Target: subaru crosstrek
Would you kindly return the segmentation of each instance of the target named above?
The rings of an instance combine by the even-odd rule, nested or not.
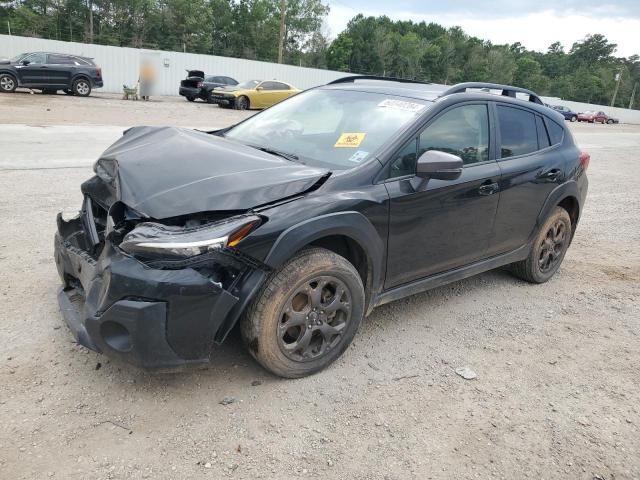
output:
[[[95,162],[95,175],[81,185],[84,201],[79,216],[66,220],[59,214],[54,256],[63,285],[58,298],[67,323],[80,345],[148,369],[162,370],[209,362],[216,344],[222,343],[237,322],[249,352],[269,371],[285,377],[299,377],[317,372],[336,360],[351,342],[363,317],[376,306],[507,264],[515,275],[533,284],[545,282],[557,272],[575,232],[586,196],[589,156],[578,149],[560,114],[545,106],[533,92],[509,86],[478,83],[456,85],[443,93],[432,92],[428,84],[363,76],[341,79],[295,96],[230,128],[209,132],[177,128],[137,127],[130,129]]]

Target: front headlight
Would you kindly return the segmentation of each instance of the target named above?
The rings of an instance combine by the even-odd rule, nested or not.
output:
[[[150,258],[186,258],[202,254],[212,250],[235,246],[261,223],[260,217],[253,215],[243,215],[230,218],[217,222],[195,227],[187,227],[169,226],[153,222],[144,222],[139,224],[130,232],[126,235],[120,245],[121,249],[130,254]]]

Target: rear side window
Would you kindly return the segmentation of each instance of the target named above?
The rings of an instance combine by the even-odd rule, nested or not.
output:
[[[70,57],[62,55],[53,54],[49,54],[48,59],[48,63],[50,64],[65,65],[75,65],[76,62]]]
[[[549,139],[545,125],[543,120],[540,116],[536,115],[535,119],[536,123],[538,138],[538,143],[539,149],[543,149],[549,147],[550,145]]]
[[[501,158],[504,158],[532,153],[538,150],[538,136],[535,117],[533,113],[520,109],[500,105],[497,107],[501,140]]]
[[[564,133],[564,128],[552,120],[547,119],[547,123],[549,135],[551,140],[551,144],[554,145],[561,143],[563,141]]]

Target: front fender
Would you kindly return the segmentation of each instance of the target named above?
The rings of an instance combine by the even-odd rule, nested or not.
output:
[[[371,276],[371,295],[375,296],[381,287],[384,269],[384,253],[385,249],[383,241],[371,222],[361,213],[353,211],[345,211],[322,215],[302,222],[290,227],[282,232],[265,258],[265,263],[273,268],[278,268],[282,265],[295,253],[311,243],[324,237],[336,235],[348,237],[357,243],[366,254]]]

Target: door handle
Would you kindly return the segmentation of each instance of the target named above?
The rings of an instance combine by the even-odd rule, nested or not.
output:
[[[495,183],[484,184],[479,187],[478,191],[480,195],[486,196],[491,195],[499,191],[499,187],[498,183],[494,182]]]
[[[548,170],[541,172],[536,178],[550,181],[554,181],[556,180],[561,176],[562,172],[560,169],[550,169],[552,170]]]

